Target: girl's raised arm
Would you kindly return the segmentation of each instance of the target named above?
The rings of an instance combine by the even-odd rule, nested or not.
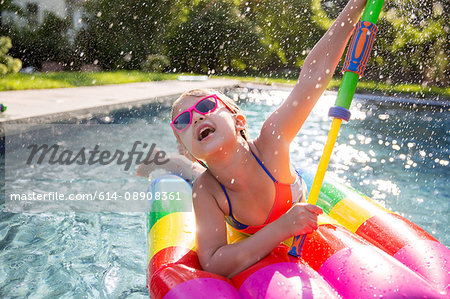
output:
[[[283,141],[288,146],[300,129],[319,98],[328,85],[339,61],[342,56],[348,41],[366,4],[366,0],[350,0],[344,9],[333,24],[312,50],[305,60],[296,85],[291,93],[275,112],[270,115],[263,125],[258,142],[265,146]]]

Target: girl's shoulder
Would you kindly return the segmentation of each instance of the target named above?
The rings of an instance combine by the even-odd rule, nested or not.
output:
[[[219,185],[218,181],[216,180],[209,170],[206,170],[198,176],[195,180],[193,186],[194,189],[202,190],[203,192],[208,191],[214,189],[215,185]]]
[[[209,170],[205,170],[194,182],[193,187],[193,196],[194,206],[203,204],[207,201],[214,201],[222,212],[226,215],[227,213],[227,202],[221,186],[217,179],[213,176]]]

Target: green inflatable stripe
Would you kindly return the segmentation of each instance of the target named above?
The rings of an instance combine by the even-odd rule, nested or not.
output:
[[[154,181],[148,191],[153,194],[149,210],[147,227],[149,232],[155,223],[160,219],[169,214],[177,212],[192,212],[192,189],[189,183],[180,177],[173,175],[165,175]]]
[[[317,203],[317,205],[321,207],[327,215],[328,215],[333,208],[333,207],[344,198],[346,197],[345,193],[340,190],[333,185],[327,182],[325,182],[322,186]]]
[[[171,212],[149,212],[148,216],[148,220],[147,227],[148,228],[147,233],[149,233],[154,224],[160,219],[169,214],[171,214]]]

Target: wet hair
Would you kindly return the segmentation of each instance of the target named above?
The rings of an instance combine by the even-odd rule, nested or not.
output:
[[[174,108],[183,98],[190,97],[200,97],[198,98],[204,97],[215,94],[224,102],[231,108],[234,110],[232,114],[240,114],[245,116],[242,110],[235,102],[235,101],[230,98],[219,91],[212,89],[194,89],[184,93],[173,103],[171,113],[171,119],[175,118],[174,112]],[[248,140],[247,126],[244,129],[240,131],[241,136],[246,140]]]

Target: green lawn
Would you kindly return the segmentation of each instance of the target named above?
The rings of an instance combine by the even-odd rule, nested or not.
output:
[[[426,87],[416,84],[398,84],[394,85],[381,82],[367,81],[366,82],[363,77],[358,83],[356,92],[364,92],[391,95],[421,97],[427,97],[440,96],[449,100],[450,98],[450,87],[440,88],[442,87]],[[297,81],[293,79],[273,78],[247,77],[236,77],[226,76],[226,78],[232,78],[237,79],[243,82],[260,83],[272,85],[281,84],[285,84],[294,85]],[[334,90],[338,90],[341,82],[341,79],[333,79],[328,86],[328,89]]]
[[[24,74],[16,74],[8,75],[0,79],[0,91],[11,90],[39,89],[54,88],[59,88],[100,85],[128,83],[152,81],[171,80],[177,78],[178,74],[147,73],[138,71],[115,71],[111,72],[62,72],[46,73]]]
[[[57,88],[88,86],[126,83],[167,80],[175,80],[179,74],[173,73],[149,73],[138,71],[112,71],[110,72],[66,72],[23,74],[18,74],[8,75],[0,78],[0,91],[34,89]],[[385,83],[366,81],[363,79],[358,83],[357,92],[367,92],[419,97],[428,96],[434,96],[438,95],[445,98],[450,98],[450,87],[443,88],[435,87],[426,87],[419,85],[408,84],[390,85]],[[266,84],[286,84],[293,85],[297,81],[293,79],[277,78],[272,78],[232,76],[212,76],[215,78],[230,78],[239,80],[243,82],[250,82]],[[337,90],[340,84],[340,79],[333,79],[328,88]]]

